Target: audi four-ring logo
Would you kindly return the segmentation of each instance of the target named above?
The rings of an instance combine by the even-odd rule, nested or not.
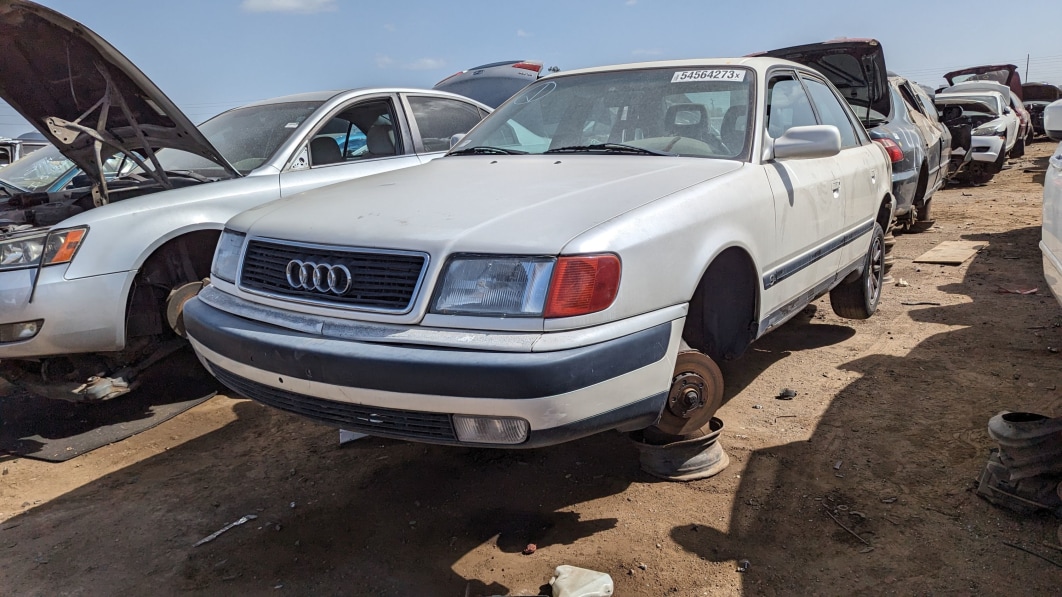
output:
[[[346,266],[321,263],[306,262],[296,259],[288,262],[285,272],[287,281],[292,288],[296,289],[311,290],[323,293],[332,293],[342,296],[352,288],[353,278],[350,271]]]

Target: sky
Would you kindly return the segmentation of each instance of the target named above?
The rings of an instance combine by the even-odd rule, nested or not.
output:
[[[379,3],[353,0],[187,0],[166,2],[135,0],[44,0],[40,3],[74,18],[105,38],[153,80],[195,123],[221,111],[250,101],[300,92],[370,86],[428,87],[459,70],[501,60],[536,60],[563,69],[654,60],[731,56],[842,37],[879,39],[890,70],[933,87],[943,84],[942,73],[966,66],[1007,63],[1019,65],[1024,80],[1062,83],[1062,44],[1058,43],[1062,9],[1056,0],[1030,0],[1004,8],[998,1],[966,0],[960,3],[919,0],[880,2],[823,0],[813,3],[774,0],[717,2],[699,0],[538,0],[526,3],[476,0],[408,0]],[[33,129],[12,108],[0,101],[0,136],[16,136]]]

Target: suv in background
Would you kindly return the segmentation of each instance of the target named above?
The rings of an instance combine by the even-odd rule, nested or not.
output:
[[[433,89],[459,94],[495,108],[542,75],[543,63],[535,61],[503,61],[478,66],[458,72],[435,84]],[[558,67],[551,67],[548,72],[559,72]]]

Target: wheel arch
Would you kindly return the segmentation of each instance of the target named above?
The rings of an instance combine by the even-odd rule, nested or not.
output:
[[[208,277],[213,255],[223,227],[208,223],[203,225],[190,225],[174,230],[168,234],[155,240],[138,258],[123,294],[124,316],[121,320],[121,329],[118,335],[127,344],[131,333],[142,336],[151,329],[157,333],[165,330],[165,322],[160,313],[137,311],[159,301],[157,292],[153,295],[138,292],[142,287],[149,291],[151,286],[160,289],[160,285],[172,284],[176,279],[188,282]],[[159,279],[145,281],[145,276],[153,276]],[[134,319],[134,314],[144,319]]]
[[[703,269],[689,300],[689,310],[683,332],[683,339],[692,347],[707,354],[716,361],[738,358],[756,337],[760,312],[762,287],[759,270],[752,255],[744,246],[730,245],[717,252]]]

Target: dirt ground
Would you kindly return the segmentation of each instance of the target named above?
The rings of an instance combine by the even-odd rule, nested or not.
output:
[[[704,595],[1058,595],[1062,590],[1062,568],[1011,547],[1014,542],[1062,563],[1062,553],[1052,548],[1060,521],[1050,515],[1022,516],[992,506],[971,491],[993,445],[986,432],[987,419],[1004,409],[1062,414],[1062,310],[1045,288],[1039,249],[1043,170],[1054,144],[1039,143],[986,186],[949,188],[934,198],[936,225],[926,232],[898,236],[893,277],[909,285],[888,285],[878,315],[863,323],[839,319],[823,298],[725,368],[728,401],[719,413],[731,466],[715,478],[683,484],[660,482],[639,470],[636,449],[625,436],[614,432],[547,449],[516,451],[455,449],[368,438],[340,447],[336,431],[244,400],[219,396],[151,430],[59,465],[0,455],[0,595],[88,595],[249,594],[426,596],[539,595],[557,565],[568,564],[608,572],[619,596]],[[983,240],[986,248],[961,266],[915,265],[912,260],[943,240]],[[248,513],[259,517],[198,548],[194,542]],[[1040,288],[1032,295],[1002,294],[1000,288]],[[774,398],[786,386],[799,392],[791,402]],[[520,553],[530,542],[538,546],[533,556]],[[739,560],[749,560],[747,572],[737,572]]]

